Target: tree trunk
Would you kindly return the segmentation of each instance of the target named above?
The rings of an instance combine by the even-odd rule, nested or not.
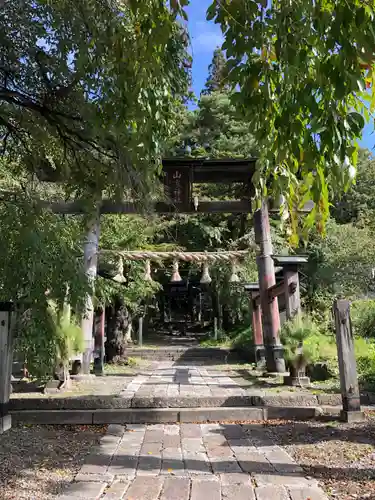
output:
[[[127,339],[126,339],[129,326],[131,323],[130,315],[125,305],[121,299],[117,299],[110,315],[108,323],[107,338],[105,345],[106,357],[107,362],[113,362],[117,357],[124,358],[126,353]]]

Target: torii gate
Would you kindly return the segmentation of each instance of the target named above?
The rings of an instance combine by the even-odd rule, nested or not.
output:
[[[217,159],[168,158],[163,160],[163,179],[166,201],[160,201],[153,204],[155,212],[164,214],[183,213],[189,214],[208,213],[251,213],[254,194],[252,179],[255,170],[256,158],[242,159]],[[275,285],[275,271],[272,256],[273,251],[270,232],[268,203],[263,201],[260,208],[254,212],[254,226],[258,253],[257,260],[262,308],[263,333],[266,358],[266,367],[269,372],[284,372],[285,368],[279,334],[280,325],[277,298],[269,299],[268,290]],[[84,248],[85,270],[90,279],[94,281],[97,271],[97,258],[99,246],[100,214],[109,213],[140,213],[139,208],[132,202],[126,201],[118,203],[110,200],[102,200],[98,203],[96,215],[90,223]],[[193,195],[193,185],[198,183],[229,184],[237,183],[242,185],[241,199],[229,201],[212,201],[200,200]],[[93,305],[91,297],[87,297],[87,312],[82,324],[86,347],[83,357],[82,368],[84,373],[89,373],[92,354]],[[68,203],[49,203],[48,206],[56,213],[84,213],[84,204],[78,201]],[[278,208],[274,212],[279,213]]]
[[[255,171],[256,158],[242,159],[217,159],[170,158],[163,160],[163,179],[165,190],[165,201],[160,201],[153,204],[155,212],[164,214],[183,213],[189,214],[208,213],[251,213],[251,201],[254,196],[252,178]],[[258,251],[257,260],[259,280],[259,293],[262,310],[263,333],[267,370],[271,372],[284,372],[285,368],[279,334],[280,325],[277,298],[270,295],[269,291],[275,284],[275,272],[269,222],[269,210],[267,201],[263,201],[260,208],[254,212],[254,227]],[[116,202],[102,199],[96,203],[96,211],[88,227],[86,241],[84,247],[84,268],[89,278],[94,281],[96,277],[100,227],[100,214],[128,214],[142,213],[133,201]],[[205,201],[193,196],[193,187],[194,183],[206,183],[241,184],[243,188],[240,199],[229,201]],[[4,340],[0,350],[0,433],[6,418],[9,397],[11,342],[6,342],[5,331]],[[82,369],[84,373],[89,373],[92,354],[92,336],[94,317],[92,298],[88,296],[86,302],[86,314],[82,322],[82,326],[86,347],[83,357]],[[87,213],[87,205],[83,199],[70,202],[40,202],[55,213],[64,214],[80,214]],[[40,180],[53,182],[55,180],[44,178]]]

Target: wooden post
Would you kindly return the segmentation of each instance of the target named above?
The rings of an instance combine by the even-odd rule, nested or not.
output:
[[[88,277],[91,287],[94,288],[96,275],[97,275],[97,256],[100,228],[99,211],[98,209],[95,216],[88,226],[88,231],[84,247],[84,269]],[[93,345],[94,308],[91,295],[86,295],[85,312],[81,322],[81,326],[83,333],[85,348],[82,358],[82,373],[86,375],[90,373],[90,365],[92,357]]]
[[[301,312],[301,306],[300,291],[298,270],[297,267],[289,266],[285,266],[283,270],[284,279],[285,295],[286,315],[287,319],[290,319]]]
[[[140,316],[138,322],[138,346],[141,347],[142,347],[143,343],[143,316]]]
[[[259,247],[259,252],[257,256],[257,262],[259,281],[259,290],[262,315],[266,364],[267,372],[277,372],[281,373],[285,372],[285,363],[283,357],[283,349],[280,342],[279,332],[280,330],[280,318],[277,297],[271,298],[268,290],[276,283],[274,264],[272,257],[273,252],[271,239],[268,210],[267,201],[263,199],[261,208],[255,211],[254,216],[254,222],[255,240]]]
[[[349,301],[341,299],[335,299],[333,306],[333,310],[335,321],[336,336],[339,366],[340,380],[343,409],[341,413],[341,418],[347,422],[360,421],[364,419],[364,415],[361,410],[355,354],[350,315],[350,305]]]
[[[105,306],[103,305],[100,312],[98,325],[95,332],[95,350],[98,356],[94,362],[94,375],[104,376],[104,368],[105,346]]]
[[[13,357],[13,342],[12,313],[12,303],[0,303],[0,435],[11,428],[11,416],[9,413],[9,400],[11,388],[11,377]]]
[[[256,299],[252,297],[252,323],[253,333],[254,347],[255,361],[258,369],[263,369],[266,365],[266,361],[265,357],[263,336],[262,319],[262,314],[260,304]]]
[[[218,319],[215,315],[214,320],[214,325],[213,323],[214,331],[214,340],[217,341],[218,339]]]

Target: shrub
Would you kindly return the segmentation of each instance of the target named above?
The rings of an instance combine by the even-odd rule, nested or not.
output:
[[[241,327],[231,331],[232,343],[232,348],[240,353],[246,360],[250,361],[254,361],[253,337],[252,328],[249,326],[245,327]]]
[[[375,338],[375,300],[357,300],[352,303],[351,308],[351,315],[354,334],[366,338]]]
[[[299,315],[294,318],[284,323],[281,330],[281,340],[284,347],[285,359],[289,367],[298,364],[301,368],[306,365],[318,362],[326,362],[331,372],[336,366],[337,352],[333,337],[322,333],[317,324],[309,315]]]

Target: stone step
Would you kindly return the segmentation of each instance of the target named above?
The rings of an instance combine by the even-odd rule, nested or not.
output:
[[[170,361],[183,359],[190,363],[193,361],[201,361],[213,359],[216,360],[225,360],[230,356],[232,357],[236,355],[227,349],[215,348],[185,347],[176,347],[173,346],[169,347],[155,348],[135,347],[127,348],[126,355],[129,357],[157,360],[166,360]]]
[[[12,423],[56,425],[81,424],[110,424],[145,423],[176,423],[180,422],[189,423],[219,422],[232,421],[241,422],[283,419],[294,419],[303,420],[312,419],[322,414],[322,409],[315,407],[218,407],[214,408],[150,408],[140,409],[136,408],[122,409],[80,410],[33,410],[11,411]]]
[[[317,407],[321,404],[316,396],[308,393],[300,394],[268,394],[261,391],[248,391],[244,394],[238,395],[226,395],[225,393],[216,395],[201,395],[190,386],[189,393],[185,395],[167,396],[157,395],[145,396],[130,392],[129,395],[124,394],[109,396],[82,396],[78,398],[72,397],[18,398],[12,398],[9,403],[9,408],[14,411],[31,410],[80,410],[84,409],[91,410],[114,409],[142,408],[200,408],[225,407],[277,406],[281,407],[288,406],[292,407],[303,406]]]

